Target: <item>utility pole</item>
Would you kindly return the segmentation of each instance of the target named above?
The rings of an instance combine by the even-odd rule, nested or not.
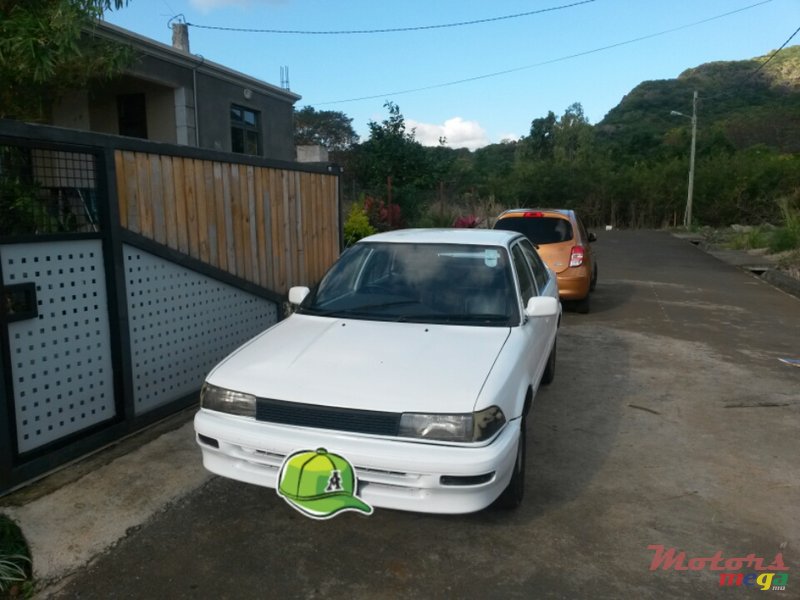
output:
[[[697,109],[698,91],[694,89],[693,98],[693,108],[691,120],[692,124],[692,132],[690,158],[690,164],[688,190],[685,220],[684,225],[688,230],[692,224],[692,214],[693,192],[694,182],[695,162],[697,123]]]
[[[696,147],[697,121],[697,109],[698,91],[694,89],[693,98],[693,108],[691,117],[678,111],[670,111],[670,114],[685,117],[690,119],[692,124],[692,131],[690,157],[689,179],[686,208],[685,212],[683,225],[688,229],[692,226],[692,211],[693,195]]]

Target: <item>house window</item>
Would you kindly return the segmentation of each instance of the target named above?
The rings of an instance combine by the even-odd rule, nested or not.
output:
[[[140,93],[136,94],[127,94],[117,96],[118,117],[118,127],[120,135],[142,138],[147,139],[148,137],[147,129],[146,108],[145,94]]]
[[[255,155],[261,155],[261,150],[260,113],[244,107],[236,105],[231,105],[231,152]]]

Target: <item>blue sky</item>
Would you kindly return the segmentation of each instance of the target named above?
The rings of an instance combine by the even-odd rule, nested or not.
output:
[[[219,31],[189,26],[191,52],[278,86],[281,67],[288,67],[292,91],[303,96],[297,105],[345,112],[362,138],[366,138],[369,120],[381,121],[388,115],[383,102],[394,101],[421,142],[432,145],[443,135],[451,146],[473,148],[527,134],[531,121],[552,111],[560,115],[570,104],[580,101],[589,120],[595,124],[635,86],[645,80],[675,78],[684,70],[706,62],[745,59],[767,54],[781,46],[800,24],[800,0],[597,0],[558,10],[474,25],[406,32],[353,35],[292,35]],[[180,13],[189,24],[224,27],[316,31],[417,27],[485,19],[574,4],[582,0],[280,0],[132,0],[126,8],[107,14],[107,21],[169,45],[171,41],[168,19]],[[396,93],[502,72],[512,72],[410,93]],[[692,110],[690,97],[675,110]],[[749,6],[753,7],[722,18],[713,18]]]

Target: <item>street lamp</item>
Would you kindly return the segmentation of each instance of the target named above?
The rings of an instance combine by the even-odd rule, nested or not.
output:
[[[691,227],[692,219],[692,206],[694,181],[695,159],[697,120],[697,108],[698,92],[696,89],[693,94],[693,109],[691,117],[678,111],[670,111],[671,115],[683,116],[690,119],[692,124],[692,131],[688,191],[686,209],[684,219],[684,225],[687,229]]]

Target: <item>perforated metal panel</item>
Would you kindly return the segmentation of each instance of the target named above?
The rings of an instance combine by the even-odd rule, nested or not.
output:
[[[18,451],[24,453],[113,417],[115,412],[106,291],[101,243],[97,240],[0,245],[4,285],[35,282],[38,317],[8,323]]]
[[[273,303],[126,244],[124,251],[135,402],[138,415],[198,390],[210,369],[230,352],[247,340],[277,322],[277,305]]]

